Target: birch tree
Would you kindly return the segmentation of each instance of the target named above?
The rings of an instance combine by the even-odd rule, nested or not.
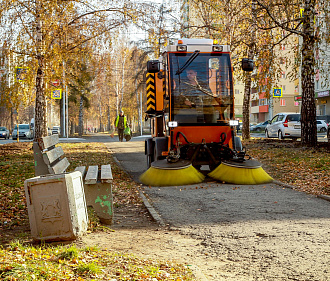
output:
[[[329,1],[306,0],[296,1],[262,1],[256,0],[259,7],[259,11],[267,16],[270,22],[270,26],[259,26],[260,29],[274,30],[279,29],[286,33],[285,38],[294,35],[299,36],[301,43],[297,49],[299,59],[297,61],[301,71],[301,84],[302,96],[301,119],[301,137],[302,145],[309,146],[315,146],[317,142],[316,109],[315,100],[315,56],[317,52],[317,45],[322,45],[327,48],[329,41],[330,28],[329,21]]]
[[[93,5],[87,1],[70,1],[60,0],[56,1],[26,0],[3,0],[1,4],[1,12],[0,16],[2,32],[2,42],[6,42],[11,50],[15,53],[28,56],[35,66],[34,73],[35,85],[35,139],[47,135],[46,124],[46,100],[45,83],[46,73],[52,69],[52,62],[61,61],[71,54],[73,50],[90,40],[97,38],[112,29],[129,22],[136,21],[139,16],[145,14],[141,3],[137,8],[135,4],[123,1],[114,2],[95,1]],[[73,28],[79,31],[79,36],[71,37],[69,42],[66,36],[70,34],[77,34],[77,32],[72,32]],[[100,4],[101,8],[96,7]]]

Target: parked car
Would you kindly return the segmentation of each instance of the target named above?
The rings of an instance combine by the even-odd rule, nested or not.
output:
[[[0,138],[9,139],[10,134],[8,129],[5,127],[0,127]]]
[[[265,134],[266,138],[276,138],[280,139],[289,138],[296,139],[301,137],[301,132],[300,113],[280,113],[275,115],[267,126],[266,125]]]
[[[250,131],[265,131],[266,126],[270,123],[270,120],[269,120],[262,122],[250,127]]]
[[[19,138],[33,139],[33,131],[30,126],[30,124],[18,124]],[[15,127],[12,133],[12,139],[15,140],[17,139],[17,125],[15,125]]]
[[[55,134],[60,134],[60,126],[53,126],[52,131],[53,136]]]
[[[323,120],[318,120],[316,121],[317,125],[317,131],[320,132],[327,132],[328,127],[327,123]]]
[[[316,117],[317,120],[321,120],[325,121],[325,122],[328,126],[329,128],[330,124],[330,115],[320,115]]]

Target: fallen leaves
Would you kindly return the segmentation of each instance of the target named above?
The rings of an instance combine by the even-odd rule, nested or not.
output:
[[[127,255],[123,255],[106,250],[100,250],[95,247],[80,249],[73,246],[55,246],[44,244],[36,248],[27,242],[26,246],[18,242],[13,242],[7,247],[3,246],[14,240],[14,235],[24,241],[29,241],[30,232],[25,200],[24,181],[29,178],[34,177],[33,154],[30,143],[23,142],[1,146],[0,155],[0,214],[0,229],[2,233],[0,237],[0,280],[7,280],[94,280],[111,280],[115,281],[130,280],[141,280],[149,281],[170,280],[183,281],[194,280],[190,271],[186,266],[167,262],[163,262],[141,259]],[[94,165],[111,164],[113,175],[113,189],[114,203],[117,207],[123,205],[132,205],[136,207],[142,206],[142,201],[138,192],[138,185],[121,170],[117,166],[105,145],[97,143],[83,144],[66,144],[61,144],[66,156],[71,164],[68,171],[73,171],[75,167],[82,164],[87,166]],[[89,208],[89,216],[90,220],[89,231],[98,230],[109,232],[114,231],[100,225]]]
[[[247,148],[248,153],[254,158],[258,159],[263,164],[263,168],[275,179],[290,185],[292,185],[298,190],[313,194],[320,195],[318,194],[330,195],[330,156],[329,147],[323,146],[325,147],[308,148],[302,147],[298,144],[294,144],[288,141],[267,140],[259,139],[261,140],[254,139],[256,140],[246,141],[244,144]]]

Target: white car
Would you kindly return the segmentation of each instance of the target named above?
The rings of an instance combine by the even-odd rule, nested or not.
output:
[[[0,138],[9,139],[10,134],[8,129],[5,127],[0,127]]]
[[[18,127],[19,134],[19,138],[33,139],[33,131],[30,126],[30,124],[19,124]],[[17,125],[15,125],[15,127],[12,133],[12,139],[15,140],[17,139]]]
[[[275,115],[267,126],[266,125],[265,134],[266,138],[276,138],[280,139],[289,138],[296,139],[301,137],[301,132],[300,113],[280,113]]]
[[[328,128],[328,126],[324,120],[319,120],[315,121],[317,122],[317,131],[320,132],[326,132]]]
[[[60,134],[60,126],[53,126],[52,131],[53,136],[55,134]]]

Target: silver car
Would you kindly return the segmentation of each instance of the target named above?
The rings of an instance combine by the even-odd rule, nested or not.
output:
[[[301,137],[301,132],[300,113],[279,113],[274,116],[270,122],[271,123],[266,126],[265,132],[265,136],[268,138],[276,138],[280,139],[289,138],[296,139]]]
[[[33,131],[30,126],[29,124],[19,124],[18,127],[19,134],[19,138],[33,139]],[[12,139],[15,140],[17,139],[17,125],[15,125],[15,127],[12,133]]]
[[[9,139],[9,134],[10,136],[9,130],[5,127],[0,127],[0,138]]]
[[[60,134],[60,126],[53,126],[52,131],[53,136],[55,134]]]

